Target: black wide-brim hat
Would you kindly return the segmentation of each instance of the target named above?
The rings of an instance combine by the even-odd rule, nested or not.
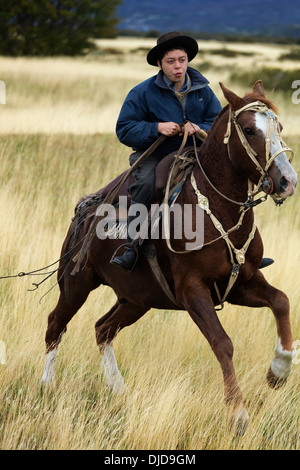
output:
[[[183,35],[179,32],[173,31],[164,34],[157,39],[157,45],[149,51],[147,57],[147,61],[150,65],[157,66],[157,61],[161,54],[170,50],[174,48],[177,48],[186,50],[188,57],[189,62],[197,55],[198,51],[198,45],[197,41],[193,38],[188,36]]]

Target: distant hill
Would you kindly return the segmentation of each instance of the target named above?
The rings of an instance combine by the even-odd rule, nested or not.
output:
[[[118,17],[122,19],[119,25],[119,30],[131,30],[146,33],[152,30],[163,32],[174,30],[206,33],[210,34],[217,33],[223,33],[233,35],[261,35],[275,37],[300,37],[300,9],[297,0],[244,0],[135,0],[124,0],[118,9]]]

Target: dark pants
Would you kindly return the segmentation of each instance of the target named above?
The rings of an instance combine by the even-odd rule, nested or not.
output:
[[[144,204],[149,208],[154,201],[155,181],[155,173],[156,167],[161,160],[165,156],[160,153],[154,152],[149,156],[136,168],[132,174],[134,179],[134,183],[129,186],[128,191],[132,198],[135,203],[139,203]],[[129,158],[130,165],[132,166],[135,161],[141,156],[143,152],[136,152],[131,154]]]

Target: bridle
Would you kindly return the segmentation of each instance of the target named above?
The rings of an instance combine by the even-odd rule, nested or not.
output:
[[[229,114],[227,126],[223,141],[227,146],[228,157],[232,161],[230,150],[230,138],[232,134],[232,125],[234,125],[241,143],[248,155],[255,165],[261,176],[254,190],[254,183],[248,180],[248,196],[246,201],[242,202],[234,200],[219,191],[211,181],[204,170],[199,157],[195,138],[193,134],[195,156],[198,166],[206,180],[214,190],[218,194],[227,201],[240,206],[240,216],[237,224],[230,229],[225,231],[219,221],[214,217],[209,208],[209,199],[199,191],[193,171],[191,175],[191,183],[198,200],[198,205],[208,213],[214,225],[220,233],[220,236],[205,244],[207,245],[213,243],[222,238],[228,243],[228,235],[241,227],[243,219],[247,211],[267,199],[269,194],[278,206],[285,200],[278,195],[273,193],[273,180],[268,176],[268,171],[275,158],[282,153],[289,152],[292,154],[289,161],[291,162],[294,154],[293,150],[286,145],[280,134],[279,123],[277,117],[273,114],[265,103],[259,101],[255,101],[247,104],[238,110],[229,109]],[[268,116],[268,124],[265,142],[266,163],[264,169],[258,160],[256,151],[250,145],[238,121],[239,114],[246,111],[250,111],[259,112]],[[173,165],[170,171],[165,193],[164,203],[168,204],[169,190],[174,171],[176,171],[176,162],[180,159],[186,159],[180,154],[184,148],[187,137],[187,126],[184,124],[184,135],[183,142],[175,158]],[[281,144],[281,148],[270,156],[271,137],[272,127]],[[175,251],[171,246],[169,237],[167,237],[167,244],[171,252],[182,254],[202,248],[204,245],[195,248],[191,250]],[[165,233],[169,233],[169,227],[165,217]],[[264,195],[254,200],[255,196],[263,191]],[[203,137],[197,136],[204,141]]]
[[[268,176],[268,170],[277,156],[285,152],[290,152],[291,156],[289,160],[291,162],[293,158],[294,154],[293,150],[286,145],[281,136],[278,119],[270,110],[265,103],[258,101],[250,103],[235,111],[229,108],[229,115],[226,133],[225,133],[223,142],[227,145],[227,149],[229,157],[231,160],[230,147],[230,139],[232,131],[232,123],[235,128],[241,143],[250,158],[256,166],[256,170],[260,172],[261,176],[259,181],[255,190],[253,189],[254,185],[249,180],[248,199],[246,205],[251,204],[255,195],[262,191],[271,195],[276,204],[281,204],[283,201],[278,194],[271,194],[274,188],[272,179]],[[253,148],[250,145],[238,121],[239,115],[245,111],[253,111],[268,115],[268,125],[265,140],[266,164],[264,168],[261,165],[257,159],[257,154]],[[271,137],[272,127],[281,144],[281,149],[270,156]]]
[[[255,236],[256,228],[255,218],[250,232],[246,241],[242,247],[237,249],[228,236],[233,232],[240,229],[246,212],[258,204],[266,200],[269,193],[276,203],[281,205],[284,200],[278,194],[273,194],[273,182],[267,173],[275,158],[282,153],[289,152],[292,154],[290,161],[292,160],[294,153],[284,142],[280,134],[279,124],[277,118],[264,103],[257,101],[248,104],[236,111],[229,108],[229,115],[226,132],[224,136],[224,142],[227,146],[228,155],[231,161],[230,146],[230,139],[232,132],[232,125],[234,125],[242,145],[250,158],[256,166],[256,170],[260,172],[261,176],[256,188],[254,190],[254,183],[249,180],[248,187],[248,197],[246,202],[241,202],[233,200],[223,194],[215,187],[206,174],[201,164],[198,154],[195,138],[194,139],[194,147],[196,160],[204,177],[215,191],[225,199],[240,206],[240,216],[237,224],[226,231],[223,227],[222,223],[215,217],[211,210],[208,198],[199,191],[193,171],[191,175],[191,183],[198,201],[198,206],[204,210],[219,233],[218,237],[198,247],[188,250],[178,251],[173,249],[171,245],[168,217],[164,217],[164,225],[165,233],[168,234],[166,241],[169,250],[177,254],[183,254],[198,250],[223,238],[227,246],[232,267],[227,287],[223,295],[220,294],[216,281],[214,283],[214,287],[222,310],[225,301],[234,285],[239,275],[240,268],[245,262],[247,249]],[[266,145],[266,163],[264,169],[257,159],[257,154],[251,146],[246,138],[238,121],[238,116],[245,111],[252,111],[262,113],[268,115],[268,126],[265,139]],[[270,156],[272,126],[276,135],[280,141],[282,148]],[[168,203],[169,186],[173,172],[173,168],[170,173],[165,195],[164,203]],[[266,194],[262,197],[255,199],[253,198],[262,191]],[[182,158],[180,154],[183,146],[175,157]],[[174,161],[174,168],[176,168]]]

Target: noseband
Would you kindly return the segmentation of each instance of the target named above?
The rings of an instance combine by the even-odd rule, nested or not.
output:
[[[241,108],[235,111],[229,108],[229,115],[226,133],[225,133],[223,142],[227,145],[229,158],[231,159],[229,143],[232,130],[232,123],[233,123],[242,145],[250,158],[256,166],[256,170],[260,172],[261,177],[257,185],[257,189],[253,191],[253,185],[249,181],[248,200],[253,200],[253,196],[262,191],[268,194],[273,193],[273,181],[268,175],[268,171],[275,158],[282,153],[287,152],[291,152],[290,162],[292,161],[294,154],[293,150],[286,145],[281,136],[277,117],[271,112],[267,105],[259,101],[256,101],[248,104]],[[248,142],[238,121],[238,116],[245,111],[250,111],[259,112],[268,116],[268,126],[265,141],[265,146],[266,152],[265,156],[266,162],[265,168],[263,168],[257,159],[257,154]],[[272,127],[281,144],[282,148],[270,156],[271,135]],[[279,196],[276,194],[271,196],[274,200],[278,200]]]

